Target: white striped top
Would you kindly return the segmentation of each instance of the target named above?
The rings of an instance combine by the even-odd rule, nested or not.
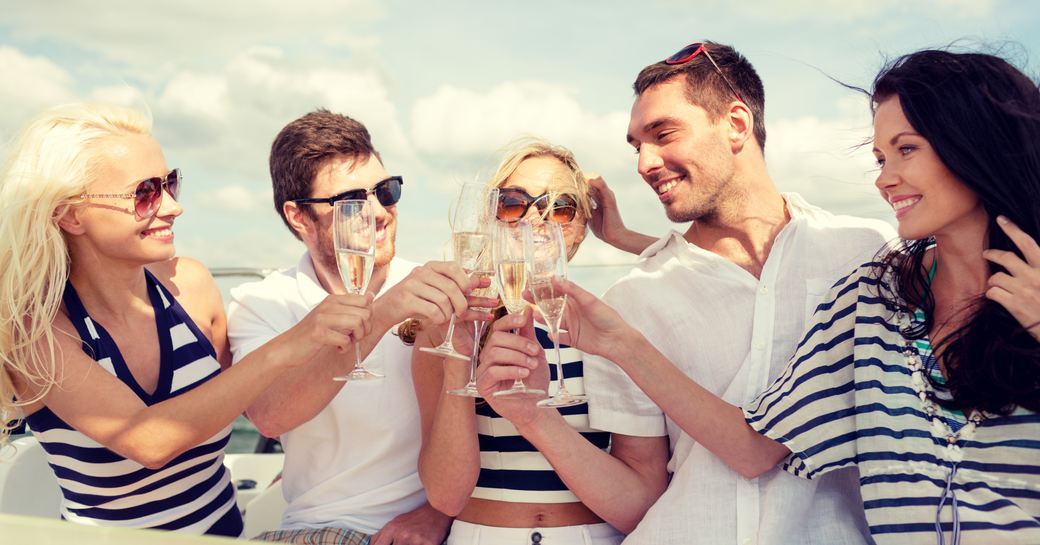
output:
[[[793,454],[783,465],[787,472],[810,479],[844,467],[857,467],[863,504],[870,531],[878,544],[936,544],[936,516],[947,539],[951,537],[954,508],[948,499],[940,510],[940,500],[948,484],[955,497],[963,544],[1040,543],[1040,415],[1020,408],[1008,416],[991,416],[981,423],[972,439],[959,442],[959,452],[948,447],[944,431],[934,430],[911,383],[911,374],[902,352],[904,343],[893,312],[879,296],[876,264],[866,264],[836,284],[825,301],[820,305],[794,357],[777,381],[745,409],[747,420],[756,430],[790,448]]]
[[[229,473],[223,464],[223,450],[230,436],[231,425],[199,445],[185,452],[160,469],[149,469],[108,449],[71,427],[45,407],[27,418],[28,424],[46,452],[63,494],[60,510],[63,519],[86,525],[164,529],[196,534],[208,533],[237,536],[243,527]],[[160,345],[160,374],[155,392],[147,393],[135,380],[113,340],[101,325],[90,318],[71,284],[67,284],[64,298],[67,311],[83,342],[83,350],[98,362],[98,366],[122,381],[147,405],[153,405],[186,392],[217,375],[220,370],[213,347],[172,295],[146,270],[150,297],[155,313]]]
[[[478,401],[476,408],[478,439],[480,447],[480,473],[471,497],[499,501],[529,503],[568,503],[580,501],[565,485],[545,457],[504,418],[498,415],[486,402]],[[604,450],[609,446],[610,434],[590,428],[587,403],[558,409],[568,423],[589,441]],[[578,349],[560,344],[566,389],[573,394],[584,394],[582,353]],[[550,372],[549,396],[557,391],[557,370],[553,344],[544,326],[536,322],[536,337],[545,350]]]

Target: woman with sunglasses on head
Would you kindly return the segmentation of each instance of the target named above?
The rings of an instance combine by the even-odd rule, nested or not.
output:
[[[537,399],[496,397],[484,391],[484,400],[445,393],[463,386],[469,378],[469,367],[460,362],[419,351],[418,347],[439,345],[442,331],[420,330],[413,355],[413,375],[422,418],[423,438],[419,469],[431,505],[456,518],[448,538],[448,545],[517,542],[617,544],[624,537],[581,503],[538,450],[517,433],[506,417],[519,412],[547,410],[534,406]],[[592,212],[588,183],[569,150],[537,139],[518,142],[507,154],[488,184],[499,189],[498,221],[518,224],[519,220],[556,222],[561,226],[570,259],[583,241]],[[502,332],[482,348],[492,352],[497,342],[522,343],[542,364],[527,380],[532,387],[547,391],[549,376],[545,353],[554,347],[544,327],[532,325],[530,309],[526,311],[527,324],[518,335]],[[560,409],[579,435],[576,440],[588,441],[600,449],[607,449],[610,435],[589,428],[586,404]],[[567,389],[581,395],[581,352],[569,348],[563,351],[567,371]],[[456,335],[456,347],[472,345],[465,335]]]
[[[795,355],[773,385],[742,410],[715,397],[685,376],[677,376],[661,355],[602,302],[568,282],[562,288],[571,296],[563,324],[571,330],[563,339],[587,351],[617,349],[608,355],[656,400],[668,395],[686,408],[677,424],[745,477],[754,478],[778,464],[797,476],[813,479],[843,468],[857,468],[868,529],[877,543],[1026,544],[1040,543],[1040,245],[1040,90],[1035,82],[1003,59],[986,54],[925,50],[898,58],[877,76],[870,94],[874,119],[873,150],[880,168],[876,184],[883,198],[894,208],[902,244],[882,250],[878,258],[839,280],[817,310]]]
[[[197,261],[175,257],[172,226],[183,210],[177,200],[181,184],[180,170],[169,170],[159,145],[150,134],[150,120],[139,112],[121,107],[79,104],[52,108],[30,123],[13,146],[0,180],[0,365],[0,442],[6,442],[9,430],[23,418],[45,450],[62,491],[61,518],[85,525],[164,529],[196,534],[240,535],[243,525],[223,456],[233,420],[285,369],[305,364],[314,353],[329,345],[344,350],[369,327],[366,296],[331,296],[302,323],[231,369],[224,312],[218,289],[206,269]]]

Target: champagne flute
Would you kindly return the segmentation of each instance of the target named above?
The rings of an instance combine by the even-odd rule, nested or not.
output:
[[[451,218],[453,259],[469,274],[474,270],[478,261],[487,247],[488,235],[486,227],[497,205],[498,190],[479,183],[462,184],[454,210],[450,214]],[[444,341],[436,347],[422,347],[421,351],[458,359],[468,361],[472,358],[456,351],[452,342],[455,326],[455,314],[452,314]]]
[[[470,379],[464,387],[446,391],[449,394],[466,397],[481,397],[476,385],[476,371],[479,359],[479,344],[489,322],[476,319],[473,323],[474,332],[472,353],[470,357]],[[479,259],[473,273],[477,278],[487,279],[491,282],[488,287],[475,289],[471,294],[476,297],[493,298],[498,296],[492,252],[487,247]],[[486,313],[494,310],[493,308],[475,307],[475,309]]]
[[[376,223],[371,204],[366,200],[345,200],[334,202],[333,221],[334,246],[336,253],[339,272],[345,289],[349,294],[363,294],[367,288],[374,267],[376,247]],[[362,362],[359,344],[355,338],[355,368],[347,375],[332,377],[336,381],[361,380],[383,378],[382,374],[376,373],[365,368]]]
[[[556,361],[557,390],[552,396],[537,403],[540,407],[566,407],[587,403],[587,395],[570,393],[566,388],[559,339],[560,325],[567,301],[566,296],[554,285],[554,281],[566,279],[567,259],[566,243],[560,225],[554,222],[542,222],[535,224],[528,224],[523,227],[528,271],[528,287],[552,337]]]
[[[526,281],[525,243],[523,239],[522,222],[509,224],[495,221],[494,226],[494,235],[492,249],[500,298],[509,314],[521,313],[528,307],[523,297]],[[497,397],[507,396],[524,397],[543,397],[546,391],[528,387],[518,377],[509,389],[497,391],[493,395]]]

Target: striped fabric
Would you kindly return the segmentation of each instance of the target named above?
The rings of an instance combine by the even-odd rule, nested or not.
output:
[[[74,429],[45,407],[27,418],[29,425],[45,450],[63,493],[61,512],[63,519],[87,525],[164,529],[196,534],[208,533],[237,536],[243,530],[229,474],[223,463],[223,450],[230,436],[231,426],[174,459],[161,469],[151,470],[108,449]],[[97,361],[100,368],[120,379],[147,405],[153,405],[189,391],[219,373],[220,369],[212,346],[173,297],[151,274],[146,271],[150,297],[155,313],[161,351],[159,380],[154,394],[147,393],[136,382],[113,340],[103,327],[89,317],[71,284],[67,284],[63,301],[83,343],[83,350]]]
[[[857,466],[865,513],[872,534],[878,544],[936,544],[936,512],[947,543],[952,536],[954,507],[949,494],[955,495],[963,544],[1040,543],[1040,415],[1020,408],[1007,417],[991,416],[982,422],[971,440],[960,440],[959,449],[949,448],[942,432],[934,430],[913,387],[894,314],[879,297],[875,264],[867,264],[837,284],[820,307],[790,364],[776,382],[744,410],[748,423],[761,433],[786,445],[794,453],[783,465],[790,473],[811,479],[842,467]],[[938,507],[947,485],[951,489],[943,508]]]
[[[580,501],[566,486],[545,458],[531,443],[521,436],[510,422],[496,413],[486,402],[478,401],[476,409],[481,468],[472,497],[499,501],[529,503],[568,503]],[[605,450],[609,445],[610,433],[590,429],[588,419],[588,404],[559,408],[566,421],[594,445]],[[567,390],[575,394],[584,394],[582,353],[576,349],[561,344],[564,378]],[[556,392],[557,369],[553,344],[543,326],[536,323],[536,338],[545,349],[550,371],[549,394]]]

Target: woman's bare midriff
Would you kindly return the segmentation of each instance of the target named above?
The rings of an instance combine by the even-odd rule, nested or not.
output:
[[[537,504],[531,503],[517,503],[471,498],[464,509],[456,518],[466,522],[488,526],[522,528],[546,528],[587,524],[595,524],[604,522],[582,503]]]

